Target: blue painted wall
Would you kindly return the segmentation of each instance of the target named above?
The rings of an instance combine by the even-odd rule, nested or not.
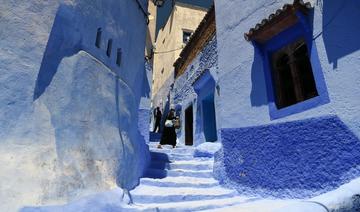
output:
[[[289,197],[310,196],[333,189],[350,180],[360,176],[357,171],[347,173],[359,165],[360,152],[351,149],[358,149],[360,133],[359,121],[360,117],[360,75],[358,71],[360,67],[360,49],[357,41],[359,33],[360,23],[352,21],[360,18],[358,10],[360,4],[357,0],[334,1],[329,0],[315,1],[309,15],[301,18],[299,24],[274,38],[265,46],[259,46],[245,40],[242,35],[285,4],[294,2],[289,0],[275,1],[250,1],[240,0],[229,2],[217,2],[216,6],[217,35],[219,62],[218,85],[220,89],[219,105],[221,130],[221,138],[224,148],[217,156],[215,172],[221,181],[236,187],[240,190],[253,190],[255,194],[262,194]],[[273,103],[273,93],[265,51],[270,52],[284,45],[284,41],[294,39],[301,34],[306,38],[316,81],[319,97],[278,111]],[[272,167],[274,171],[270,172],[268,167]],[[306,164],[298,166],[299,162]],[[306,170],[312,170],[310,175]]]
[[[0,38],[0,163],[1,211],[13,211],[25,205],[32,205],[71,201],[80,197],[113,188],[117,186],[130,189],[137,185],[150,156],[145,142],[138,129],[138,109],[147,109],[140,106],[141,99],[148,98],[149,88],[142,84],[146,82],[146,73],[144,69],[144,53],[146,29],[146,17],[140,8],[147,8],[147,1],[143,0],[136,1],[120,0],[97,0],[89,1],[77,0],[31,1],[7,1],[0,3],[0,25],[1,29]],[[95,47],[97,28],[102,28],[102,36],[100,48]],[[122,49],[122,61],[120,67],[116,63],[117,47]],[[113,39],[112,50],[110,56],[106,55],[108,39]]]
[[[249,193],[261,190],[261,195],[270,195],[280,197],[288,197],[299,198],[304,196],[317,194],[334,189],[353,178],[359,176],[360,172],[360,141],[346,126],[337,116],[328,116],[311,119],[271,125],[266,125],[243,128],[227,129],[222,129],[221,135],[223,140],[225,175],[232,181],[238,183],[238,189]]]
[[[181,114],[182,128],[179,133],[179,138],[180,142],[184,142],[185,132],[184,128],[185,110],[191,105],[193,105],[193,115],[194,119],[193,123],[194,135],[194,145],[198,145],[207,141],[217,141],[217,130],[213,131],[217,125],[218,114],[216,112],[218,94],[215,91],[217,75],[217,45],[216,36],[214,36],[187,68],[184,74],[178,77],[174,83],[174,87],[171,93],[171,98],[174,105],[179,105],[182,110]],[[214,104],[214,109],[205,106],[213,104]],[[208,112],[212,112],[211,116],[206,116]],[[205,101],[207,97],[210,97],[209,101]],[[211,117],[211,122],[207,119],[207,118]]]
[[[141,84],[142,88],[142,92],[138,113],[138,128],[140,132],[140,133],[147,144],[149,142],[150,136],[149,132],[153,129],[151,122],[151,118],[153,115],[151,108],[150,110],[151,104],[151,84],[150,84],[152,80],[152,68],[151,64],[147,61],[145,64],[144,74],[143,81]]]
[[[216,115],[214,97],[214,93],[213,93],[209,95],[204,99],[202,101],[202,107],[203,113],[202,113],[204,129],[205,140],[208,142],[212,142],[217,141],[217,134],[216,119]]]
[[[202,123],[198,124],[202,127],[201,131],[204,135],[205,141],[210,142],[218,141],[217,140],[216,115],[215,104],[215,87],[216,83],[210,72],[207,69],[201,76],[194,84],[193,86],[197,96],[198,107],[200,108],[198,115],[198,120]]]

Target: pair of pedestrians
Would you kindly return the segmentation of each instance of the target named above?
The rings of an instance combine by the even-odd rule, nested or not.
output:
[[[179,121],[175,114],[175,110],[171,109],[168,114],[166,118],[165,124],[161,138],[158,148],[162,148],[162,145],[172,145],[174,149],[176,146],[176,138],[177,138],[176,134],[175,129],[180,126]],[[162,116],[162,114],[159,107],[157,107],[154,113],[155,122],[155,126],[153,132],[160,131],[160,124]]]

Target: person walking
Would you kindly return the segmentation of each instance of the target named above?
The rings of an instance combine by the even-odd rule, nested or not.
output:
[[[154,115],[155,125],[153,130],[154,134],[155,132],[159,132],[160,130],[160,126],[162,115],[160,108],[161,107],[157,107],[154,111]]]
[[[172,145],[174,149],[176,146],[176,138],[177,138],[175,130],[174,122],[176,118],[174,109],[171,109],[168,115],[167,115],[164,128],[158,148],[162,149],[162,145]]]

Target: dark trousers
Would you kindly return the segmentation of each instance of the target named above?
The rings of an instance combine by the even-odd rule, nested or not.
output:
[[[153,132],[157,132],[155,131],[159,132],[160,130],[160,121],[162,120],[157,120],[156,119],[154,128]]]

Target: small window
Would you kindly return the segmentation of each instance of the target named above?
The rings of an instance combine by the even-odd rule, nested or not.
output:
[[[112,46],[112,39],[109,39],[108,42],[107,48],[107,52],[106,53],[109,58],[111,56]]]
[[[117,52],[116,64],[119,66],[121,65],[122,53],[122,51],[120,47],[119,49],[118,47]]]
[[[309,57],[308,50],[306,43],[303,38],[278,50],[271,55],[272,65],[272,77],[275,93],[275,99],[278,110],[279,109],[301,102],[314,97],[318,96],[318,94]]]
[[[161,73],[162,75],[164,72],[164,68],[162,68]]]
[[[191,37],[192,33],[193,32],[187,31],[183,31],[183,43],[186,44],[188,43]]]
[[[102,29],[100,28],[97,29],[96,39],[95,46],[98,48],[100,48],[101,43]]]

